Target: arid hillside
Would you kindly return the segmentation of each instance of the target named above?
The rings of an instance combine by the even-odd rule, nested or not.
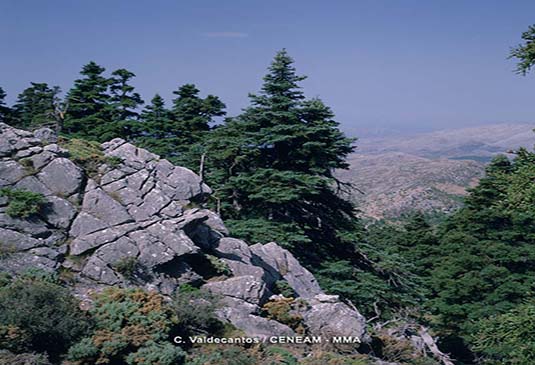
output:
[[[378,219],[396,219],[403,215],[416,211],[420,211],[431,214],[452,212],[461,206],[467,188],[475,185],[484,172],[485,163],[491,160],[493,156],[503,153],[507,154],[521,146],[532,148],[535,143],[534,125],[524,124],[499,124],[481,127],[441,131],[402,137],[365,138],[358,141],[357,152],[350,156],[350,170],[338,172],[341,179],[352,183],[355,187],[351,194],[352,198],[358,205],[362,216]]]

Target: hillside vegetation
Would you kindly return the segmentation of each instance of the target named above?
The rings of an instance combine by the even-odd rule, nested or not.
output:
[[[498,364],[532,365],[535,361],[534,311],[535,289],[535,153],[520,147],[507,156],[498,155],[486,166],[483,178],[478,162],[430,160],[443,138],[421,148],[427,156],[387,155],[388,168],[379,167],[386,157],[365,160],[354,156],[355,141],[342,133],[331,109],[318,98],[306,99],[293,60],[284,49],[275,55],[259,92],[250,96],[250,104],[242,113],[215,126],[214,119],[225,115],[225,104],[215,95],[202,96],[193,84],[178,86],[170,109],[158,95],[139,113],[143,101],[131,83],[135,74],[122,68],[106,76],[104,68],[90,61],[63,100],[58,88],[32,82],[11,107],[4,104],[5,93],[0,89],[0,121],[21,129],[36,130],[35,134],[1,125],[6,137],[0,140],[0,185],[7,188],[0,199],[3,240],[0,247],[0,353],[9,363],[148,365],[197,364],[403,364],[407,365]],[[364,344],[345,349],[310,349],[296,353],[294,348],[242,346],[174,346],[170,341],[177,333],[228,336],[246,319],[286,334],[313,333],[314,329],[357,330]],[[363,188],[381,197],[396,215],[404,195],[429,189],[439,196],[464,195],[463,189],[471,184],[463,206],[432,226],[424,214],[416,213],[399,224],[367,224],[356,215],[357,207],[347,196],[352,188],[337,171],[347,170],[353,164],[364,173]],[[522,35],[523,43],[511,51],[524,75],[535,63],[535,26]],[[471,148],[442,144],[450,158],[462,158],[484,149],[491,156],[502,148],[475,140]],[[87,293],[101,286],[123,286],[115,290],[99,290],[81,311],[73,294]],[[57,141],[80,154],[74,157],[56,143],[41,144],[54,133],[42,126],[51,126],[64,138]],[[18,272],[20,267],[33,262],[45,267],[45,271]],[[416,186],[413,179],[392,176],[392,170],[423,177]],[[399,195],[382,194],[380,185],[399,188]],[[202,290],[223,295],[225,303],[216,311],[217,300]],[[371,212],[380,218],[387,214],[374,207]],[[445,199],[439,209],[453,211]],[[520,141],[514,132],[509,141]],[[41,197],[52,199],[42,206]]]

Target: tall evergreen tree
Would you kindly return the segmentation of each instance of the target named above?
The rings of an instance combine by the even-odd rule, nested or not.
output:
[[[136,140],[143,146],[165,158],[177,164],[197,169],[201,156],[204,152],[203,142],[211,128],[210,124],[214,122],[214,118],[225,114],[225,105],[217,96],[209,95],[205,98],[198,97],[199,91],[193,84],[185,84],[172,93],[178,96],[173,100],[172,110],[165,109],[163,100],[158,94],[154,97],[150,105],[146,107],[141,116],[141,122],[137,128],[137,135]]]
[[[212,123],[214,117],[225,115],[225,105],[217,96],[209,95],[205,98],[200,98],[198,89],[192,84],[186,84],[181,86],[178,90],[172,93],[177,96],[173,101],[172,113],[178,128],[182,131],[184,142],[190,144],[199,142],[202,138],[202,134],[210,130],[210,123]]]
[[[140,116],[140,123],[135,124],[133,130],[135,143],[140,147],[148,149],[152,152],[166,158],[170,158],[174,155],[176,147],[180,144],[180,139],[176,137],[171,111],[166,108],[164,99],[157,93],[152,99],[150,103],[145,107]]]
[[[51,88],[45,83],[32,83],[30,87],[25,89],[18,97],[16,102],[13,107],[11,120],[14,126],[27,129],[34,129],[43,126],[50,126],[55,124],[55,102],[60,90],[57,86]]]
[[[108,88],[110,84],[110,80],[103,76],[104,68],[91,61],[83,67],[80,73],[83,77],[76,80],[74,86],[67,94],[67,111],[63,129],[66,134],[88,139],[103,141],[114,137],[119,134],[112,122],[112,114],[110,108],[110,96],[108,93]]]
[[[7,106],[5,102],[5,98],[7,95],[3,89],[4,88],[0,87],[0,122],[3,123],[10,123],[10,121],[11,109]]]
[[[110,99],[114,121],[125,121],[139,118],[139,113],[135,110],[144,103],[139,93],[135,92],[135,88],[129,84],[130,80],[135,77],[135,74],[125,69],[118,69],[112,73],[112,77],[110,81],[110,92],[111,96]]]
[[[504,156],[496,158],[487,168],[486,175],[466,199],[465,207],[451,217],[440,227],[438,252],[429,282],[433,298],[429,303],[444,338],[448,335],[455,346],[452,351],[460,351],[459,336],[468,341],[476,323],[489,316],[504,313],[527,300],[534,298],[535,256],[535,167],[535,154],[521,149],[512,163]]]
[[[276,55],[264,80],[260,95],[250,95],[251,105],[239,117],[228,120],[224,126],[215,130],[208,143],[209,177],[218,190],[218,195],[222,202],[222,213],[234,228],[234,232],[252,241],[262,241],[270,236],[292,247],[302,246],[298,253],[319,256],[342,248],[340,229],[354,229],[353,206],[339,197],[334,188],[337,182],[332,173],[335,168],[346,168],[345,157],[353,150],[352,139],[346,138],[338,129],[332,113],[320,100],[304,101],[304,96],[298,84],[306,77],[296,75],[293,61],[284,49]],[[320,246],[318,250],[304,249],[302,245],[312,243]]]
[[[516,70],[518,74],[526,75],[531,69],[535,64],[535,25],[530,25],[527,31],[523,32],[521,37],[524,43],[519,45],[511,50],[510,58],[514,58],[518,59],[517,69]]]

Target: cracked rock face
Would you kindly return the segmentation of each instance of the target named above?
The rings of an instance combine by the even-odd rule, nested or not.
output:
[[[365,336],[365,321],[359,312],[340,301],[337,297],[325,295],[312,274],[302,266],[290,253],[275,243],[249,245],[245,242],[228,236],[229,232],[218,215],[206,209],[190,207],[201,204],[212,191],[195,173],[117,138],[101,145],[104,155],[120,162],[111,166],[102,163],[96,174],[88,176],[86,171],[69,159],[69,152],[59,146],[53,132],[49,130],[30,132],[15,129],[0,123],[0,188],[22,189],[43,194],[45,202],[40,212],[25,219],[10,216],[5,212],[10,200],[0,196],[0,271],[16,274],[32,268],[61,273],[69,272],[74,293],[82,299],[87,299],[88,293],[111,285],[123,287],[136,286],[170,295],[182,284],[201,286],[220,297],[222,306],[217,312],[221,319],[230,322],[250,336],[293,335],[294,331],[286,325],[262,316],[262,307],[272,295],[277,281],[284,280],[307,305],[301,314],[307,330],[310,334]]]

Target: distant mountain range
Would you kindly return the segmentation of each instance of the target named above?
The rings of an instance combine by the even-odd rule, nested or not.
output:
[[[498,154],[511,152],[522,146],[532,149],[535,144],[534,124],[498,124],[479,127],[448,130],[404,136],[377,137],[359,139],[357,151],[349,157],[350,170],[337,172],[342,180],[351,182],[355,187],[350,196],[357,203],[363,216],[378,219],[396,219],[405,214],[420,211],[431,214],[452,212],[460,207],[467,188],[475,185],[484,174],[485,164]]]

